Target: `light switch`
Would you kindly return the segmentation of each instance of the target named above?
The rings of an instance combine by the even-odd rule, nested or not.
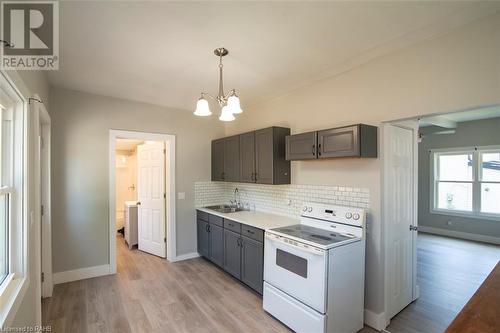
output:
[[[180,200],[184,200],[186,196],[185,193],[186,192],[178,192],[178,199]]]

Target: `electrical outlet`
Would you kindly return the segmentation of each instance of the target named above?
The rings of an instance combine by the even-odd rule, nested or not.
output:
[[[447,226],[452,226],[453,224],[452,220],[449,220],[446,222]]]
[[[178,199],[180,200],[184,200],[186,196],[185,193],[186,192],[178,192]]]

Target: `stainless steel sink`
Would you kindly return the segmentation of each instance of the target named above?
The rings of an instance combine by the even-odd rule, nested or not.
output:
[[[230,213],[242,211],[244,210],[242,208],[238,208],[228,205],[216,205],[212,206],[207,206],[204,208],[216,211],[222,213]]]

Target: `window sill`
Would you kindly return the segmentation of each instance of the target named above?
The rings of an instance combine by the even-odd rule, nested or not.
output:
[[[23,299],[29,284],[29,280],[23,276],[17,276],[13,273],[6,277],[4,281],[0,287],[0,328],[3,329],[7,327],[11,324],[18,309]]]
[[[500,215],[490,214],[480,213],[482,214],[477,214],[472,212],[458,211],[439,209],[431,209],[430,212],[432,214],[436,214],[450,216],[454,216],[458,217],[475,219],[488,220],[500,221]]]

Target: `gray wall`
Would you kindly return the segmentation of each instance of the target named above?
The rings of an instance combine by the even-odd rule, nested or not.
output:
[[[162,133],[176,135],[176,192],[186,192],[186,200],[176,200],[177,222],[176,220],[177,255],[196,252],[194,189],[194,181],[206,181],[210,179],[210,140],[224,135],[223,125],[216,117],[204,118],[194,117],[190,112],[68,90],[55,88],[51,90],[52,142],[52,152],[53,252],[53,272],[59,272],[100,265],[108,264],[109,241],[108,230],[108,157],[109,129],[116,129]]]
[[[459,124],[456,130],[455,134],[443,135],[432,135],[424,138],[419,145],[419,197],[418,225],[442,229],[496,237],[500,237],[500,228],[499,221],[460,217],[430,213],[430,171],[429,150],[431,149],[491,145],[500,145],[500,118],[465,122]],[[447,221],[451,221],[452,225],[448,226]]]

